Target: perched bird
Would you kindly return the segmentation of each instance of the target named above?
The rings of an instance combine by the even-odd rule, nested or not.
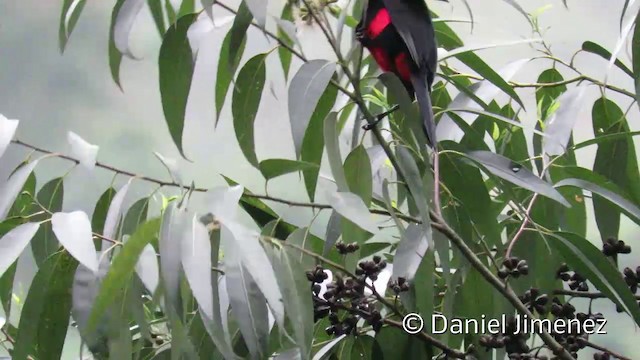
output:
[[[429,147],[436,148],[436,130],[430,97],[430,93],[437,65],[437,46],[433,24],[426,3],[422,0],[369,0],[361,19],[356,28],[356,37],[361,44],[368,49],[382,71],[394,73],[400,78],[412,99],[417,99],[423,124]]]

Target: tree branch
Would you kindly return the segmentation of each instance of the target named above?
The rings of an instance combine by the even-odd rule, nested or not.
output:
[[[556,289],[551,292],[555,295],[564,295],[573,297],[577,298],[596,299],[609,299],[605,294],[598,292],[583,292],[571,290],[560,289]],[[634,295],[636,300],[640,301],[640,295]]]

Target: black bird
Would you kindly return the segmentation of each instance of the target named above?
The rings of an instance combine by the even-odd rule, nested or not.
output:
[[[377,63],[381,70],[394,73],[401,79],[412,100],[417,99],[428,145],[435,149],[436,145],[436,129],[430,97],[431,87],[434,80],[437,64],[437,46],[433,24],[428,8],[424,0],[369,0],[361,20],[356,28],[356,37],[363,46],[367,48]]]

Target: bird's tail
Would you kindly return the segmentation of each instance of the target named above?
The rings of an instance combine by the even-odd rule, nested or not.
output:
[[[423,129],[427,138],[428,145],[433,148],[435,148],[437,142],[436,137],[436,126],[429,92],[427,86],[425,76],[412,76],[411,81],[416,95],[416,99],[418,103],[423,124]]]

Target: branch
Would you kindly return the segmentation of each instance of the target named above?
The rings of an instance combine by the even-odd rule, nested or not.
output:
[[[295,244],[268,237],[262,237],[281,246],[289,247],[315,259],[315,260],[330,266],[335,269],[340,271],[354,279],[358,279],[358,277],[343,266]],[[426,342],[440,349],[446,354],[456,358],[465,359],[465,353],[448,347],[447,345],[434,338],[425,332],[421,331],[415,334],[414,334]],[[365,281],[363,282],[364,286],[370,289],[375,297],[379,301],[388,308],[394,311],[399,317],[405,317],[397,308],[377,292],[373,284],[369,284]],[[390,325],[404,330],[402,323],[386,318],[381,321]],[[348,308],[342,305],[345,310],[350,311],[355,311],[362,315],[371,315],[365,311],[355,308]]]
[[[100,162],[96,162],[96,167],[104,169],[115,173],[137,178],[160,186],[173,187],[181,187],[181,185],[173,181],[167,181],[144,175],[141,175]],[[331,205],[319,203],[312,203],[292,201],[267,195],[264,195],[244,192],[243,196],[250,198],[272,201],[294,207],[322,209],[332,209]],[[44,154],[52,155],[65,160],[79,164],[79,160],[70,156],[52,152],[52,151],[15,139],[10,142]],[[421,220],[403,213],[399,212],[394,214],[399,218],[408,222],[421,223]],[[373,214],[389,216],[393,215],[389,211],[378,209],[368,209]],[[208,188],[196,187],[192,190],[195,192],[207,192]],[[48,212],[48,209],[41,207],[46,211]]]
[[[583,338],[578,337],[578,343],[589,347],[606,353],[621,360],[631,360],[631,358],[626,357],[601,346],[593,343]]]
[[[432,222],[432,226],[444,235],[461,251],[464,256],[479,273],[488,282],[512,304],[518,312],[532,318],[536,318],[520,300],[517,295],[511,288],[495,275],[491,271],[456,232],[438,215],[432,210],[430,210],[430,215]],[[539,335],[547,346],[556,354],[561,358],[567,360],[573,360],[572,355],[546,331],[542,331]]]
[[[564,295],[573,297],[577,298],[596,299],[608,299],[608,296],[602,293],[598,292],[583,292],[571,290],[560,289],[556,289],[551,292],[555,295]],[[635,299],[640,302],[640,295],[634,295]]]

